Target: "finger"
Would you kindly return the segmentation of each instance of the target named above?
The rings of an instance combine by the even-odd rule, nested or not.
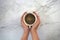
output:
[[[37,17],[37,21],[36,24],[39,25],[40,23],[40,19],[41,18]]]
[[[32,12],[36,15],[37,19],[36,24],[35,22],[33,26],[38,26],[40,23],[40,19],[36,12]]]
[[[36,12],[32,12],[37,16],[38,17],[37,13]]]
[[[37,19],[39,19],[39,17],[36,12],[32,12],[36,15]]]
[[[21,23],[24,27],[25,25],[23,18],[26,13],[26,12],[22,15],[21,19]]]
[[[24,28],[26,26],[22,18],[21,23]]]
[[[40,21],[40,19],[36,12],[33,12],[36,16],[38,20],[36,21]]]
[[[23,19],[24,15],[28,12],[26,12],[22,15],[21,20],[23,23]]]
[[[40,22],[40,17],[38,15],[37,19],[39,20],[36,21]]]
[[[24,13],[21,18],[25,17],[23,16],[28,12],[24,12]]]

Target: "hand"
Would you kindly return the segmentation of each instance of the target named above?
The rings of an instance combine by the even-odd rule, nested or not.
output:
[[[31,29],[30,32],[31,30],[32,39],[35,40],[39,40],[39,38],[36,30],[37,30],[38,27],[40,23],[40,20],[38,16],[35,12],[32,12],[36,15],[37,19],[36,23],[33,24]],[[24,22],[23,17],[26,13],[26,11],[21,18],[21,23],[24,30],[24,34],[23,35],[22,40],[28,40],[29,30],[26,29],[30,29],[28,27]]]
[[[40,19],[38,15],[34,12],[32,12],[36,15],[37,19],[36,23],[34,23],[31,29],[31,31],[37,30],[38,27],[40,23]]]
[[[22,36],[21,40],[28,40],[29,31],[27,26],[24,22],[23,16],[27,13],[26,12],[22,15],[21,19],[21,23],[24,30],[23,36]]]
[[[24,30],[24,31],[28,31],[28,27],[27,26],[24,22],[23,17],[27,12],[26,12],[22,15],[21,20],[21,24]]]

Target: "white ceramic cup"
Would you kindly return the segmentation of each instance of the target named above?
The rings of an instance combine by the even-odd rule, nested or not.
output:
[[[24,23],[25,23],[30,29],[35,22],[36,24],[37,19],[36,15],[32,12],[30,13],[31,12],[27,13],[23,16]],[[25,20],[26,16],[30,14],[33,15],[35,19],[33,20],[35,20],[32,24],[28,24]]]

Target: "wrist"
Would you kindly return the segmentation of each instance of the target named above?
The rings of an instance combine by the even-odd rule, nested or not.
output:
[[[31,30],[31,32],[37,32],[37,30]]]
[[[29,32],[29,30],[24,30],[24,32]]]
[[[28,28],[24,28],[24,32],[28,32],[30,30]]]

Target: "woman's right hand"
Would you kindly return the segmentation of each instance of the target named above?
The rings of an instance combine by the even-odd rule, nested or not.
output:
[[[22,15],[21,20],[21,24],[24,30],[25,31],[29,30],[28,29],[27,25],[24,23],[24,18],[23,20],[24,15],[28,12],[26,12]]]

